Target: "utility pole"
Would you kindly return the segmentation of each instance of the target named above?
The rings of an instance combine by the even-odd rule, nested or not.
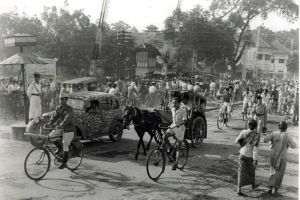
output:
[[[130,66],[128,65],[129,57],[128,48],[129,50],[129,44],[131,40],[131,32],[128,32],[124,30],[117,32],[118,50],[118,63],[117,65],[118,79],[121,79],[121,74],[125,73],[123,69],[125,65],[127,65],[128,75],[129,77],[130,71]]]
[[[257,76],[258,66],[257,68],[258,61],[258,57],[259,43],[260,31],[260,27],[259,25],[258,30],[256,41],[256,53],[255,64],[254,69],[255,73],[254,78],[255,78],[259,77]]]

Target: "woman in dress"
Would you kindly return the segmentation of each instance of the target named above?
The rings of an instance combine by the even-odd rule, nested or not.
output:
[[[283,178],[287,162],[287,151],[288,147],[295,148],[296,148],[296,144],[293,140],[292,138],[286,131],[288,127],[287,122],[283,121],[279,123],[279,131],[274,132],[264,138],[264,142],[266,143],[271,141],[272,145],[271,149],[270,166],[270,170],[269,185],[270,183],[269,193],[272,194],[273,188],[275,189],[274,194],[274,196],[278,196],[278,190],[281,185]]]

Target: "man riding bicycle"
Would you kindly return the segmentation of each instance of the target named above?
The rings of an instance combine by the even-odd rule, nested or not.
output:
[[[73,108],[68,105],[67,104],[68,99],[67,95],[64,94],[60,96],[60,105],[56,107],[55,111],[51,117],[49,123],[45,125],[48,127],[55,126],[55,130],[53,130],[50,134],[50,138],[55,138],[51,140],[55,145],[57,148],[56,154],[60,154],[63,150],[62,160],[62,164],[57,168],[62,169],[66,167],[66,163],[68,159],[69,151],[69,146],[71,143],[74,137],[74,130],[73,117],[74,113],[73,112]],[[59,136],[62,136],[62,140],[61,142],[61,137]]]
[[[244,116],[247,115],[247,111],[249,107],[250,109],[252,102],[252,93],[249,89],[249,87],[247,87],[245,92],[242,94],[243,102],[243,108],[242,112],[243,118],[244,120]]]
[[[226,108],[227,112],[223,112],[225,113],[224,119],[224,123],[226,123],[228,119],[228,114],[230,114],[231,110],[232,96],[229,92],[229,88],[226,88],[225,90],[225,94],[224,94],[222,99],[220,112],[219,114],[225,110]]]
[[[166,137],[172,136],[173,134],[177,138],[176,143],[176,159],[174,163],[173,162],[172,170],[176,170],[178,162],[180,149],[181,149],[181,145],[184,139],[185,131],[185,125],[187,120],[187,116],[186,109],[180,106],[180,101],[178,97],[174,97],[173,101],[172,116],[172,123],[170,127],[170,129],[168,129],[166,133]]]

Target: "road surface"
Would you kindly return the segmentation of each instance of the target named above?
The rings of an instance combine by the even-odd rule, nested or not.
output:
[[[213,199],[274,199],[267,192],[269,170],[268,157],[270,146],[262,143],[259,155],[259,162],[256,174],[257,183],[261,186],[253,192],[250,187],[243,188],[244,198],[236,195],[238,147],[233,142],[244,126],[240,113],[241,105],[237,109],[233,112],[229,127],[221,131],[216,128],[216,119],[218,111],[214,110],[207,113],[208,129],[208,137],[198,149],[191,149],[187,165],[183,171],[172,171],[170,163],[158,182],[154,182],[147,177],[145,164],[146,158],[141,152],[138,161],[134,160],[134,155],[136,150],[137,136],[133,129],[124,131],[123,139],[117,143],[112,143],[106,138],[96,142],[85,143],[85,156],[82,164],[78,170],[73,172],[66,169],[60,170],[52,164],[50,170],[44,179],[35,182],[27,178],[23,169],[24,158],[33,147],[27,142],[0,139],[0,200],[23,199],[41,200],[68,199],[96,199],[112,200],[125,199],[156,199]],[[298,149],[289,151],[289,160],[281,191],[281,196],[276,199],[297,199],[298,195]],[[277,123],[281,118],[277,116],[270,116],[269,131],[277,129]],[[298,127],[290,126],[289,131],[298,143]],[[146,135],[145,142],[150,138]],[[155,146],[154,142],[151,147]]]

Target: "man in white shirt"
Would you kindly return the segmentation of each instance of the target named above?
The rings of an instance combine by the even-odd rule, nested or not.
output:
[[[112,94],[117,95],[118,93],[118,85],[115,83],[114,83],[112,88],[109,90],[109,94]]]
[[[173,163],[172,170],[176,170],[178,162],[179,154],[179,152],[181,148],[182,141],[184,140],[185,130],[185,125],[187,120],[187,116],[186,109],[180,106],[180,104],[179,99],[175,97],[172,101],[173,105],[172,112],[172,125],[171,123],[170,129],[167,130],[167,138],[169,134],[175,134],[176,138],[177,138],[176,145],[176,161]]]
[[[199,82],[196,82],[194,88],[194,92],[200,93],[201,91],[201,89],[199,85]]]
[[[239,82],[238,80],[235,84],[233,94],[234,92],[234,97],[233,97],[235,101],[238,99],[239,87]]]
[[[182,90],[188,90],[188,86],[185,80],[182,80],[181,87]]]
[[[212,80],[212,82],[210,84],[210,92],[213,98],[215,98],[216,86],[216,84],[214,80]]]
[[[253,94],[252,93],[249,89],[248,87],[247,87],[245,92],[242,94],[243,102],[243,112],[242,110],[243,119],[244,121],[244,116],[247,115],[247,109],[251,107],[252,105],[251,106],[252,102],[252,98]]]
[[[194,90],[194,86],[192,84],[190,80],[189,79],[187,87],[188,91],[193,91]]]

